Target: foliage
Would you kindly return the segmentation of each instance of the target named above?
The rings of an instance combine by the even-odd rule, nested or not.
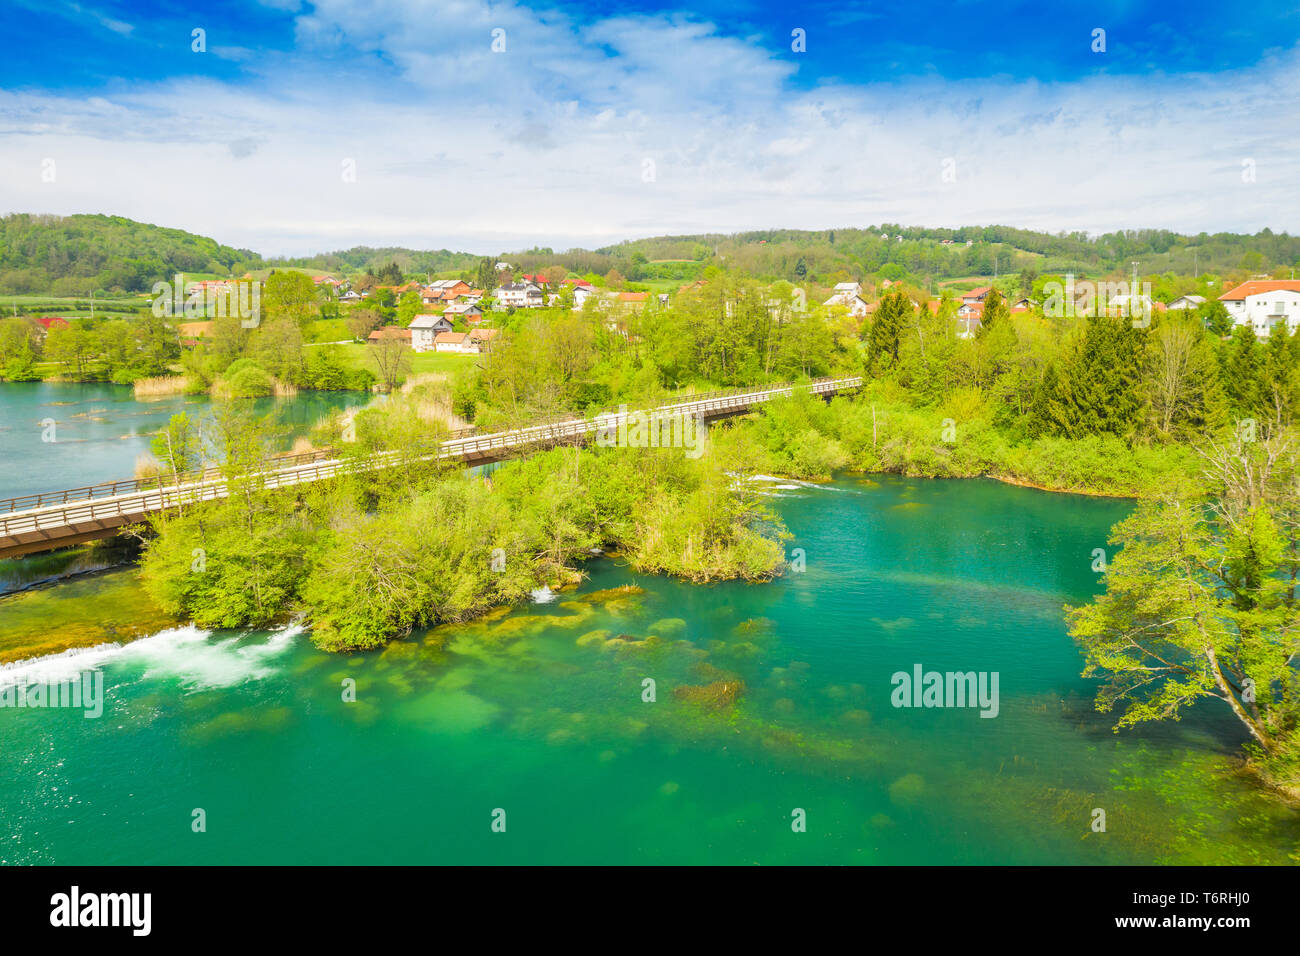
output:
[[[1222,700],[1255,741],[1260,753],[1290,775],[1284,783],[1300,787],[1297,760],[1300,743],[1300,683],[1295,666],[1300,650],[1300,614],[1297,610],[1296,578],[1300,571],[1300,499],[1295,436],[1278,432],[1261,441],[1208,446],[1206,479],[1214,491],[1207,502],[1176,490],[1145,504],[1112,531],[1111,544],[1121,549],[1106,569],[1106,593],[1090,604],[1069,609],[1071,633],[1084,645],[1087,675],[1105,679],[1096,701],[1099,710],[1120,709],[1117,729],[1150,720],[1177,719],[1187,706],[1203,697]]]

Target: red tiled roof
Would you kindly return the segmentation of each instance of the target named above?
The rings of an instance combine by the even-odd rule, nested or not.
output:
[[[379,341],[385,339],[393,338],[409,340],[411,337],[411,332],[409,329],[392,326],[387,326],[371,332],[368,337],[370,341]]]
[[[623,292],[618,294],[618,300],[628,302],[639,302],[647,299],[649,293],[641,292]]]
[[[992,286],[981,286],[962,294],[962,299],[973,298],[986,295],[992,291]]]
[[[1287,291],[1300,292],[1300,280],[1252,280],[1241,284],[1219,297],[1221,301],[1235,301],[1242,300],[1251,295],[1280,291]]]
[[[56,316],[44,316],[37,319],[37,322],[48,331],[54,324],[68,325],[67,320],[62,317]]]

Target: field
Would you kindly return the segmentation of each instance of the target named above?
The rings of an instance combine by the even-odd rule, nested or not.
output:
[[[89,318],[91,309],[90,296],[64,297],[45,295],[11,295],[0,297],[0,315],[12,315],[16,312],[68,318]],[[94,300],[95,318],[137,314],[141,308],[148,308],[151,298],[148,294],[107,297],[96,296]]]
[[[411,355],[411,375],[438,373],[453,375],[472,367],[479,361],[480,356],[438,352],[413,353]],[[368,345],[358,343],[336,346],[350,367],[367,369],[373,372],[375,368],[368,358]]]

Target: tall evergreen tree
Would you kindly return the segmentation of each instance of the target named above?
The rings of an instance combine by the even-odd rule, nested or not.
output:
[[[1143,345],[1142,332],[1133,328],[1129,319],[1119,317],[1099,316],[1087,321],[1083,340],[1072,358],[1068,374],[1075,419],[1069,438],[1105,433],[1128,438],[1138,426],[1143,410],[1142,381]]]
[[[1230,412],[1238,418],[1258,418],[1262,406],[1260,377],[1262,364],[1259,345],[1252,329],[1245,324],[1233,328],[1231,341],[1220,351],[1223,388]]]
[[[1068,383],[1062,379],[1055,363],[1048,363],[1027,413],[1026,426],[1031,437],[1060,436],[1072,433],[1074,429],[1073,404],[1070,397]]]
[[[1007,321],[1010,317],[1010,310],[1003,296],[995,289],[990,291],[986,297],[980,324],[977,335],[982,336],[991,328],[996,325]]]
[[[878,366],[892,368],[897,365],[902,336],[911,312],[910,302],[902,290],[886,294],[881,300],[868,334],[870,353],[869,364],[874,368]]]

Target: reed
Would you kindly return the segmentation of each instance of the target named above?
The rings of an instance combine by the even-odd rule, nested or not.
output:
[[[137,379],[133,385],[135,399],[142,399],[166,397],[185,393],[191,380],[185,375],[161,376]]]

